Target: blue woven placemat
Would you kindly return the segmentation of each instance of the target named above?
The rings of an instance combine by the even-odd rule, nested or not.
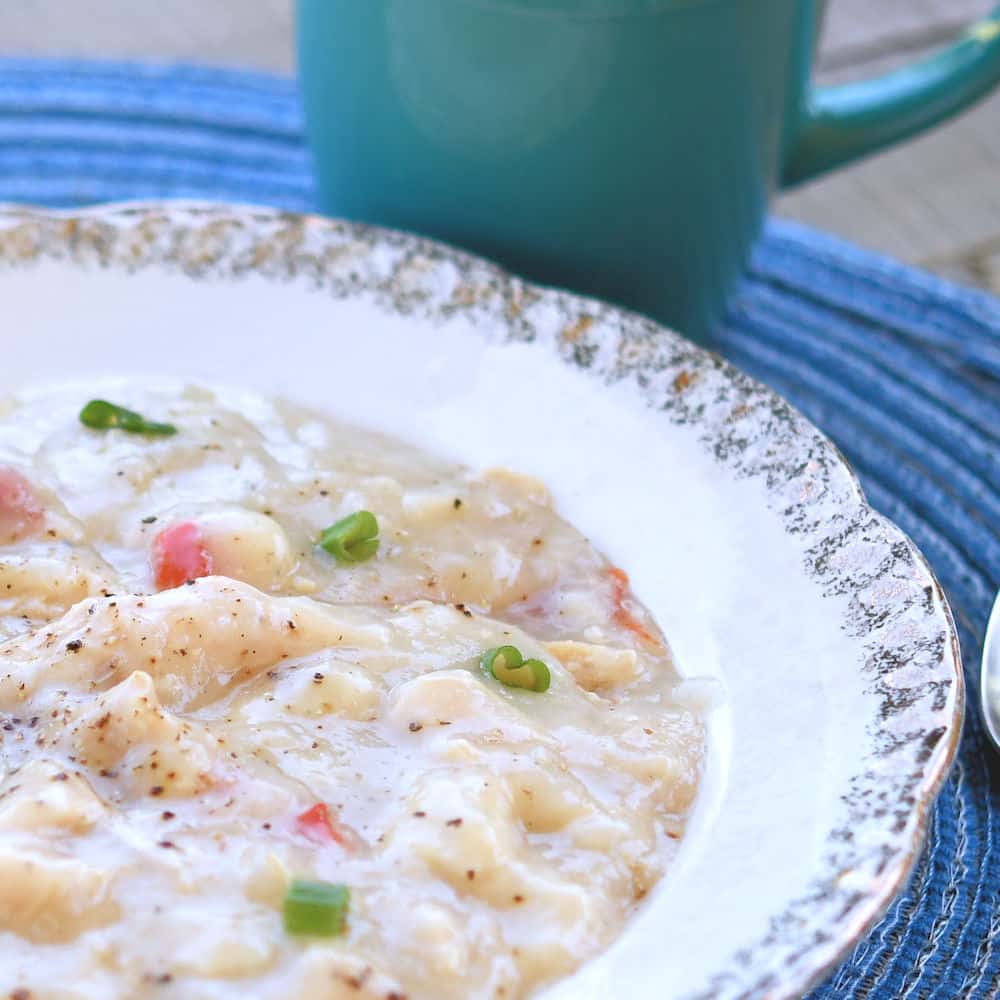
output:
[[[983,632],[1000,569],[1000,303],[795,225],[773,221],[757,248],[752,266],[719,336],[719,347],[735,363],[784,394],[833,437],[854,464],[873,503],[909,533],[926,554],[948,593],[956,616],[973,695]],[[193,197],[267,204],[294,210],[312,210],[314,195],[295,86],[285,78],[211,69],[32,60],[0,60],[0,198],[61,207],[132,198]],[[1000,796],[1000,783],[974,707],[969,710],[959,762],[936,807],[927,851],[907,892],[833,976],[810,998],[980,998],[1000,993]]]

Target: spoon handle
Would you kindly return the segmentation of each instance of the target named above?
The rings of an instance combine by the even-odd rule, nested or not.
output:
[[[1000,751],[1000,594],[998,594],[991,613],[983,646],[981,677],[981,699],[982,713],[988,733],[995,747]]]

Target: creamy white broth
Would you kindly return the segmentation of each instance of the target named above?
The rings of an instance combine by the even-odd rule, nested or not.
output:
[[[666,643],[617,570],[557,514],[542,483],[506,470],[470,471],[295,406],[236,392],[153,384],[40,390],[0,403],[0,875],[0,986],[39,998],[170,997],[515,998],[569,972],[610,943],[671,861],[696,789],[704,749],[704,728],[680,690]],[[344,934],[328,938],[291,936],[282,923],[283,900],[294,879],[343,883],[352,895]],[[343,564],[315,544],[323,528],[360,509],[376,514],[381,545],[368,561]],[[542,693],[503,686],[479,666],[483,651],[507,643],[549,665],[552,686]],[[91,395],[103,395],[179,430],[167,438],[87,429],[77,415]],[[207,575],[164,589],[156,587],[163,533],[193,525]],[[300,819],[322,804],[336,836],[316,836]]]

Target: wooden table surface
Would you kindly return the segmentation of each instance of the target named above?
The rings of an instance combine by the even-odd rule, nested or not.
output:
[[[907,261],[1000,293],[1000,97],[999,93],[951,123],[922,138],[780,197],[777,211]],[[0,52],[7,54],[46,54],[200,60],[289,72],[293,69],[292,0],[10,0],[0,5]],[[819,69],[820,80],[831,82],[858,78],[891,68],[949,41],[970,21],[991,11],[997,0],[831,0]]]

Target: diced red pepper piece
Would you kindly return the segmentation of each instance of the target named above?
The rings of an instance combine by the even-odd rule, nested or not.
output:
[[[211,575],[213,571],[213,562],[211,554],[204,541],[201,530],[196,523],[188,521],[170,526],[159,533],[153,543],[152,560],[155,583],[159,590],[174,588],[192,580]]]
[[[44,521],[44,509],[31,483],[20,473],[10,467],[0,467],[0,544],[15,542],[37,531]]]
[[[629,611],[625,604],[629,594],[629,579],[626,573],[618,568],[613,568],[609,571],[612,581],[614,606],[613,619],[616,623],[638,635],[643,640],[653,645],[659,645],[659,643],[634,615]]]
[[[340,827],[330,814],[328,806],[324,803],[318,803],[301,814],[296,819],[296,831],[316,843],[328,843],[333,842],[345,847],[351,847],[351,839],[347,832]]]

